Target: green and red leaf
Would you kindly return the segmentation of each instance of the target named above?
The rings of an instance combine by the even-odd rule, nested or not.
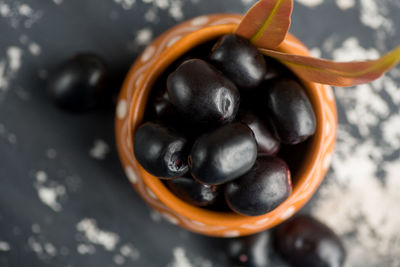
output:
[[[380,58],[375,60],[352,62],[336,62],[328,60],[290,54],[288,54],[271,50],[260,48],[259,49],[262,54],[272,57],[281,62],[293,71],[296,75],[305,80],[330,85],[344,87],[357,85],[370,82],[378,78],[395,66],[400,60],[400,46],[386,54]]]
[[[279,46],[284,39],[290,26],[290,19],[293,7],[293,0],[260,0],[248,11],[237,28],[235,33],[251,41],[255,46],[269,49],[273,49]]]

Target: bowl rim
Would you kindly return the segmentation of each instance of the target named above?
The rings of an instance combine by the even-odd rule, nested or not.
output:
[[[289,198],[275,209],[267,214],[256,216],[245,216],[231,212],[223,212],[213,211],[191,205],[178,198],[157,178],[148,173],[137,163],[131,148],[131,155],[136,163],[140,175],[153,194],[165,205],[174,212],[181,215],[190,220],[216,226],[221,224],[231,227],[237,227],[244,224],[259,224],[263,222],[267,229],[288,218],[301,208],[311,197],[324,178],[324,173],[328,169],[320,170],[318,175],[314,174],[315,178],[309,177],[311,173],[315,173],[323,152],[326,128],[324,108],[325,102],[322,96],[322,90],[329,86],[302,81],[315,111],[317,122],[316,132],[310,145],[309,151],[316,151],[316,153],[307,153],[304,162],[310,164],[303,164],[297,173],[298,179]],[[160,54],[157,60],[149,66],[130,99],[128,115],[128,137],[133,141],[134,131],[143,118],[143,113],[152,86],[159,76],[170,64],[190,49],[202,43],[228,33],[232,33],[237,26],[234,22],[228,24],[208,26],[194,31],[184,36]],[[309,55],[308,49],[297,39],[289,33],[285,40],[276,50],[301,55]],[[335,113],[335,125],[331,125],[335,139],[337,122],[334,98],[332,102]],[[306,194],[300,191],[300,184],[307,183]],[[126,81],[133,73],[133,65],[127,76]],[[222,15],[242,17],[241,15],[231,14]],[[125,80],[123,87],[129,86]],[[293,199],[301,197],[295,201]]]

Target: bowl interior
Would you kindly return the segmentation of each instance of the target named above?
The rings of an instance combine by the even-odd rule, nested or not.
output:
[[[210,224],[219,224],[224,223],[230,225],[234,225],[238,223],[249,222],[254,221],[258,217],[272,216],[283,212],[286,202],[293,198],[300,185],[305,182],[308,172],[315,167],[321,149],[322,143],[323,120],[322,109],[323,104],[314,84],[302,81],[303,84],[309,97],[315,112],[317,121],[317,126],[315,135],[302,146],[300,156],[301,162],[293,175],[294,186],[292,195],[282,204],[276,209],[265,215],[250,217],[240,215],[233,212],[219,212],[193,206],[183,201],[170,192],[164,184],[157,178],[151,175],[139,166],[141,175],[144,181],[164,204],[176,212],[195,220],[202,221],[206,218]],[[181,39],[163,53],[160,58],[154,65],[150,67],[146,75],[149,79],[143,85],[140,90],[136,90],[131,106],[130,116],[133,123],[133,134],[135,128],[139,126],[143,119],[143,114],[153,86],[166,70],[183,55],[200,45],[204,44],[211,41],[224,34],[232,33],[237,25],[219,25],[205,28],[189,34]],[[292,46],[282,45],[277,49],[283,52],[293,52]],[[313,195],[313,190],[308,193]]]

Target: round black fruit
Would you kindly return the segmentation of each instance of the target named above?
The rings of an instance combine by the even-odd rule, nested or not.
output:
[[[232,123],[220,127],[212,132],[200,136],[195,142],[191,150],[188,162],[193,177],[201,183],[213,185],[221,184],[235,179],[241,176],[251,169],[257,157],[257,145],[253,133],[245,124],[239,123]]]
[[[236,86],[221,73],[208,63],[199,59],[193,59],[183,62],[174,72],[170,74],[167,80],[168,93],[171,101],[180,113],[181,113],[188,119],[193,122],[212,125],[216,125],[232,121],[235,117],[239,106],[240,96]]]
[[[235,34],[230,34],[222,37],[213,48],[210,57],[211,63],[220,70],[240,88],[253,88],[258,86],[263,80],[266,73],[266,64],[263,55],[259,53],[257,48],[248,40]]]
[[[160,178],[175,178],[183,175],[189,170],[186,162],[187,154],[187,147],[186,149],[187,140],[182,136],[162,125],[151,122],[147,122],[139,127],[135,132],[134,141],[134,152],[136,158],[143,168],[151,174]]]
[[[229,266],[252,267],[265,267],[272,266],[269,254],[271,243],[270,233],[264,230],[263,232],[253,235],[237,238],[233,238],[227,241],[228,243],[226,247],[228,259],[231,265]]]
[[[266,101],[272,123],[282,143],[289,144],[296,144],[302,142],[315,133],[316,127],[316,118],[311,104],[302,86],[296,81],[289,79],[280,79],[273,82],[266,95]]]
[[[105,86],[108,74],[107,68],[103,60],[98,56],[91,54],[78,54],[59,67],[52,75],[49,80],[48,89],[50,95],[58,106],[64,109],[77,112],[90,110],[98,104],[100,100],[101,94],[105,89]]]
[[[301,267],[305,266],[310,267],[339,267],[343,266],[345,259],[345,250],[338,236],[328,227],[310,216],[305,215],[301,215],[279,226],[276,230],[274,239],[276,248],[279,253],[292,267]]]
[[[217,198],[219,190],[217,186],[209,185],[205,185],[197,182],[192,178],[180,177],[175,179],[167,181],[167,185],[172,192],[177,196],[183,200],[191,204],[198,206],[207,206],[215,202]]]
[[[225,189],[225,197],[230,208],[237,213],[248,216],[256,216],[265,214],[273,210],[289,197],[292,189],[290,172],[286,163],[282,160],[276,157],[264,156],[260,156],[250,171],[238,179],[228,183]]]
[[[253,113],[247,110],[242,109],[238,111],[237,120],[247,125],[251,129],[254,134],[257,143],[258,151],[258,155],[275,155],[278,153],[280,146],[280,142],[268,128],[263,120]]]

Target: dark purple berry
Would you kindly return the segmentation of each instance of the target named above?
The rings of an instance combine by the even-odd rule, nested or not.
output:
[[[237,117],[238,121],[239,121],[247,125],[251,129],[254,134],[257,143],[258,151],[258,155],[275,155],[278,153],[280,146],[280,142],[268,128],[265,122],[260,118],[253,113],[247,110],[241,110],[239,112]]]
[[[316,127],[316,118],[311,104],[302,86],[296,81],[288,79],[280,79],[273,82],[266,95],[266,101],[272,123],[282,143],[289,144],[296,144],[302,142],[315,133]]]
[[[184,137],[164,126],[151,122],[147,122],[139,127],[135,132],[134,141],[134,152],[136,158],[143,168],[151,174],[160,178],[175,178],[184,175],[188,170],[186,159],[187,155],[187,141]]]
[[[88,54],[78,54],[60,66],[52,75],[49,80],[48,89],[50,95],[57,105],[62,108],[71,111],[78,112],[87,111],[98,105],[101,99],[101,95],[104,91],[108,73],[107,67],[102,59],[96,55]]]
[[[230,34],[222,37],[213,48],[210,57],[211,62],[219,69],[240,88],[255,88],[262,82],[266,73],[266,64],[263,56],[253,44],[249,40],[234,34]]]
[[[256,216],[265,214],[273,210],[288,198],[292,190],[291,177],[287,164],[282,160],[276,157],[264,156],[259,156],[251,170],[241,177],[227,184],[225,191],[225,196],[228,204],[232,210],[240,214],[248,216]]]
[[[203,60],[197,59],[184,61],[174,72],[170,74],[167,80],[168,93],[171,101],[180,113],[181,113],[188,119],[193,122],[212,125],[216,125],[232,121],[234,119],[238,109],[240,100],[240,95],[235,85],[211,65]]]
[[[192,178],[180,177],[175,179],[167,181],[167,185],[172,192],[177,196],[183,200],[191,204],[198,206],[207,206],[215,202],[217,198],[219,190],[218,190],[217,186],[211,185],[205,185],[197,182]]]
[[[257,157],[257,145],[252,132],[247,126],[241,123],[232,123],[220,127],[213,131],[199,137],[195,142],[191,150],[188,162],[190,167],[191,172],[194,178],[200,182],[206,184],[215,185],[225,183],[241,176],[251,169]]]
[[[178,114],[176,109],[172,103],[171,102],[168,95],[167,90],[162,90],[156,96],[153,101],[153,106],[154,112],[157,118],[158,119],[166,122],[170,122],[174,120],[178,119]]]
[[[328,227],[310,216],[301,215],[283,224],[276,229],[275,236],[275,246],[280,255],[293,267],[339,267],[343,266],[345,260],[346,254],[345,250],[338,236]]]
[[[270,235],[268,231],[263,231],[263,232],[253,235],[237,238],[233,238],[228,240],[227,251],[227,255],[231,266],[246,267],[267,267],[272,266],[269,254],[271,244]]]

